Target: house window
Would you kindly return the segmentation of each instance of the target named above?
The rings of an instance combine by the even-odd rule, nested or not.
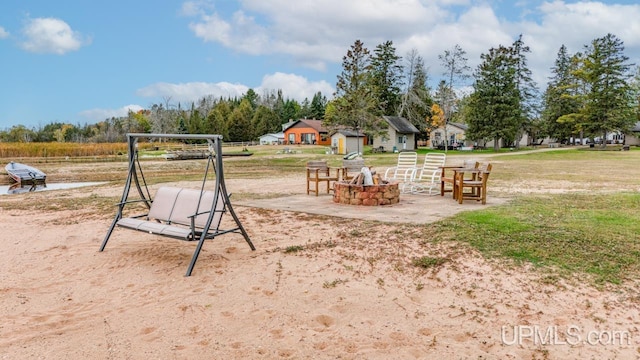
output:
[[[295,144],[295,134],[293,133],[289,133],[288,136],[288,143],[291,144]]]
[[[406,142],[406,136],[402,135],[404,136],[399,136],[398,138],[398,142],[396,143],[401,144],[402,144]]]
[[[316,140],[315,133],[305,133],[301,134],[301,142],[304,144],[315,144],[316,142]]]

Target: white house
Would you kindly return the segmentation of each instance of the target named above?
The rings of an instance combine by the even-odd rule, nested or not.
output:
[[[373,139],[373,149],[382,149],[385,151],[391,151],[395,150],[399,151],[404,150],[415,150],[415,138],[420,132],[415,126],[404,117],[390,116],[383,116],[383,119],[389,124],[387,131],[382,136],[378,136]]]
[[[430,143],[432,148],[444,147],[445,141],[449,148],[460,146],[470,146],[474,145],[472,141],[466,140],[466,132],[468,128],[466,124],[450,122],[446,126],[446,139],[445,136],[445,129],[441,128],[434,129],[429,135]]]
[[[284,134],[285,133],[282,132],[278,133],[274,133],[262,135],[259,139],[260,145],[284,144]]]

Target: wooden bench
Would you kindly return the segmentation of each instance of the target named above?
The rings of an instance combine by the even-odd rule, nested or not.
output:
[[[116,222],[117,226],[170,237],[188,241],[198,240],[207,221],[212,208],[215,195],[213,191],[204,191],[172,187],[160,187],[157,191],[148,213],[144,215],[122,218]],[[219,194],[210,228],[211,230],[207,237],[213,237],[217,232],[225,207],[223,197]]]

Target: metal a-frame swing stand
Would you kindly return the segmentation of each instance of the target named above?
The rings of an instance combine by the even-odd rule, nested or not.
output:
[[[194,267],[205,240],[227,233],[238,233],[242,235],[252,250],[256,250],[254,246],[232,207],[224,180],[221,150],[222,135],[176,134],[153,134],[131,133],[127,135],[128,145],[128,173],[120,202],[115,217],[108,230],[99,251],[102,252],[115,228],[123,218],[123,211],[126,205],[135,202],[143,202],[149,210],[153,202],[142,171],[138,157],[137,146],[139,138],[158,138],[192,140],[207,140],[209,147],[209,154],[196,209],[200,209],[200,204],[205,188],[208,172],[212,164],[215,175],[215,186],[212,207],[208,212],[208,217],[202,229],[194,232],[194,220],[191,221],[191,237],[182,240],[198,240],[197,245],[185,276],[190,276]],[[229,212],[237,227],[226,230],[219,230],[216,223],[216,229],[211,229],[213,218],[221,212]],[[133,201],[128,200],[133,182],[141,199]],[[224,205],[223,209],[217,209],[218,200],[222,197]],[[142,184],[138,176],[138,172],[142,180]]]

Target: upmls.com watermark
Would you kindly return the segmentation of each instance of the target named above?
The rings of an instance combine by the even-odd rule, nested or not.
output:
[[[587,330],[575,325],[569,325],[565,327],[555,326],[557,325],[543,327],[538,325],[515,325],[513,326],[502,326],[501,331],[501,340],[504,345],[523,345],[527,344],[540,345],[567,345],[571,346],[580,345],[600,345],[631,346],[631,335],[629,331],[621,330]]]

